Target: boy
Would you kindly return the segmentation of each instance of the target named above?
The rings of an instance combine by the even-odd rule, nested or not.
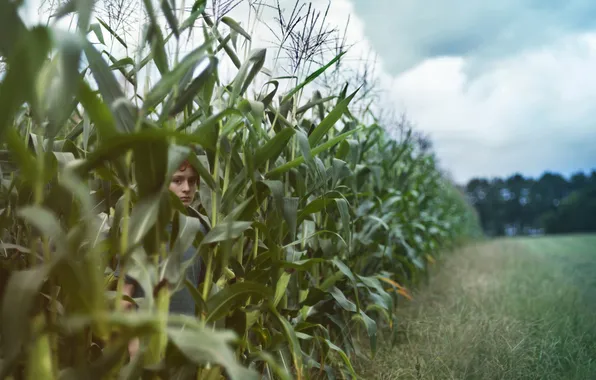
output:
[[[199,176],[195,170],[188,161],[184,161],[172,177],[169,188],[181,201],[185,207],[189,207],[193,202],[199,182]],[[170,313],[194,315],[195,311],[195,305],[193,297],[187,288],[185,287],[170,295]],[[198,286],[202,280],[201,265],[201,260],[198,258],[186,272],[186,277],[193,285]],[[142,297],[142,289],[132,280],[127,279],[123,289],[123,293],[131,297]],[[131,357],[138,351],[139,339],[135,339],[129,343],[129,352]],[[192,245],[183,255],[182,263],[192,258],[196,250]],[[130,309],[133,305],[129,302],[123,300],[125,309]],[[202,230],[204,234],[207,232]]]

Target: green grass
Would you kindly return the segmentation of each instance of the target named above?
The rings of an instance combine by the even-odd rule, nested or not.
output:
[[[439,263],[429,283],[418,291],[413,302],[400,313],[400,326],[403,332],[396,346],[380,351],[373,362],[362,366],[360,371],[366,379],[538,379],[545,380],[554,379],[577,380],[596,379],[596,236],[576,236],[508,239],[492,241],[469,247]]]

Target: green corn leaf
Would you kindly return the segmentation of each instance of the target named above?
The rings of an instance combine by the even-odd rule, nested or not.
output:
[[[335,57],[328,63],[311,74],[299,85],[293,89],[286,95],[281,100],[280,104],[286,103],[290,98],[304,87],[313,81],[327,70],[331,66],[337,62],[346,52],[342,52]]]
[[[18,38],[15,43],[5,43],[5,49],[13,51],[8,58],[8,70],[0,84],[0,140],[1,142],[11,120],[23,102],[28,101],[34,109],[39,109],[38,102],[35,92],[35,86],[34,81],[46,60],[50,47],[49,29],[38,27],[14,36]],[[9,20],[8,25],[19,27],[19,23]],[[12,31],[2,35],[1,40],[5,40],[4,36],[15,35]],[[11,14],[11,8],[6,5],[2,5],[10,9],[3,9]],[[3,31],[5,25],[1,25]]]
[[[134,62],[131,57],[127,57],[121,59],[114,62],[113,63],[110,67],[111,70],[118,70],[123,68],[127,66],[134,66]]]
[[[345,99],[340,102],[321,122],[312,132],[309,136],[309,142],[312,147],[316,146],[321,139],[322,139],[341,117],[347,110],[349,104],[359,90],[357,90]]]
[[[335,99],[335,97],[333,96],[329,96],[329,97],[313,100],[302,106],[297,109],[296,112],[298,115],[302,114],[306,112],[312,108],[317,106],[321,106],[325,103],[331,100]]]
[[[353,378],[357,378],[357,376],[350,360],[346,353],[339,347],[330,341],[330,340],[320,336],[317,336],[316,339],[320,341],[339,354],[343,361],[345,365],[348,369]],[[297,332],[297,336],[299,334],[300,339],[308,340],[312,340],[314,337],[306,334],[298,333]]]
[[[308,136],[301,130],[297,128],[297,141],[305,161],[309,168],[309,172],[316,183],[321,183],[326,180],[325,172],[322,168],[319,161],[318,163],[315,156],[313,157],[310,145],[308,140]]]
[[[194,26],[194,23],[199,17],[204,10],[204,7],[201,11],[201,9],[195,11],[191,11],[191,13],[188,18],[184,20],[181,25],[180,23],[179,31],[180,33],[184,32],[187,29]],[[201,0],[200,0],[196,2],[203,1]],[[167,38],[166,40],[166,41],[170,38]],[[205,1],[207,0],[202,0]]]
[[[153,7],[152,0],[143,0],[145,8],[146,14],[149,20],[149,24],[146,31],[146,40],[150,45],[152,58],[160,73],[163,77],[169,70],[168,57],[166,51],[165,52],[166,41],[164,41],[163,34],[157,19],[156,13]]]
[[[383,299],[385,304],[389,305],[388,309],[392,309],[393,305],[393,300],[389,294],[385,290],[377,277],[366,277],[357,275],[359,281],[363,283],[368,287],[376,291]]]
[[[59,50],[59,56],[62,69],[58,77],[59,81],[56,86],[48,86],[53,92],[48,101],[49,108],[48,112],[49,124],[45,132],[46,137],[53,139],[57,136],[60,131],[73,112],[77,102],[73,102],[73,97],[77,93],[81,79],[79,68],[83,43],[78,35],[58,31],[54,31],[54,36],[55,44]],[[48,78],[48,82],[51,82],[51,78]]]
[[[109,32],[111,36],[117,40],[125,49],[128,49],[128,46],[118,33],[117,33],[105,22],[100,18],[98,16],[97,20],[103,27],[105,29]]]
[[[222,222],[223,223],[227,223],[242,219],[243,214],[245,214],[248,208],[250,215],[256,210],[252,209],[249,209],[249,207],[254,200],[254,196],[250,196],[249,198],[244,201],[239,205],[229,212]]]
[[[30,335],[29,315],[41,287],[46,280],[50,268],[47,266],[41,266],[36,268],[23,271],[15,271],[8,280],[2,302],[1,322],[3,362],[0,368],[0,372],[8,367],[17,357],[23,345]]]
[[[243,305],[250,296],[251,298],[251,302],[255,303],[262,299],[267,300],[272,297],[271,290],[262,284],[247,281],[243,282],[239,282],[224,288],[210,297],[207,301],[207,307],[209,312],[206,321],[216,321],[220,319],[230,312],[239,305]]]
[[[68,167],[63,170],[59,181],[61,186],[67,189],[80,203],[82,211],[84,217],[91,219],[96,215],[92,215],[93,207],[93,201],[89,189],[74,172],[71,168]],[[59,155],[61,152],[54,152],[54,155]],[[71,153],[72,158],[69,160],[75,160]]]
[[[313,200],[309,203],[304,208],[300,213],[298,217],[298,220],[300,223],[309,215],[320,212],[326,209],[331,204],[335,203],[335,199],[340,196],[335,192],[330,192]]]
[[[29,182],[34,183],[38,175],[38,165],[35,157],[30,150],[28,150],[24,142],[18,134],[16,130],[10,129],[6,132],[5,137],[11,156],[11,160],[17,164],[20,174],[24,180],[28,180]]]
[[[84,51],[89,62],[89,66],[97,84],[104,101],[106,102],[114,117],[117,129],[121,132],[132,132],[135,128],[135,118],[132,110],[133,108],[126,98],[111,70],[96,49],[88,42],[84,47]]]
[[[311,169],[312,170],[316,169],[316,165],[315,165],[311,150],[310,143],[309,145],[308,137],[305,132],[300,129],[298,129],[296,133],[299,147],[302,153],[304,160]],[[320,173],[318,173],[320,178]]]
[[[252,224],[251,222],[235,221],[231,221],[229,222],[222,223],[213,227],[205,237],[202,242],[204,244],[208,244],[218,242],[226,241],[231,239],[235,239],[241,236],[246,230],[250,228]]]
[[[327,170],[327,177],[331,176],[332,180],[332,188],[335,188],[340,185],[340,181],[353,175],[352,171],[351,171],[346,162],[335,158],[332,158],[332,167]]]
[[[205,9],[207,4],[207,0],[196,0],[193,5],[192,9],[192,13],[199,12],[203,12]]]
[[[386,305],[380,304],[369,304],[366,309],[366,312],[374,311],[378,313],[385,318],[386,324],[391,325],[392,324],[392,320],[391,316],[389,312],[390,309]]]
[[[238,130],[241,126],[245,125],[245,118],[240,116],[236,114],[229,117],[222,129],[221,135],[227,137],[231,135]],[[252,133],[254,130],[252,126],[249,126],[249,129]],[[232,153],[233,154],[236,152]]]
[[[298,216],[299,198],[295,197],[283,197],[283,217],[287,224],[290,235],[290,240],[295,240],[298,222]]]
[[[256,380],[259,378],[256,372],[243,367],[239,365],[235,357],[234,352],[229,346],[235,339],[235,334],[228,331],[221,332],[195,326],[184,328],[183,330],[178,328],[168,328],[167,332],[169,340],[181,351],[186,358],[198,365],[203,365],[209,363],[213,363],[223,366],[231,380]]]
[[[277,377],[281,380],[291,380],[292,378],[287,369],[282,366],[272,355],[266,352],[262,351],[258,351],[251,354],[251,360],[253,357],[255,361],[259,360],[265,362],[272,370]]]
[[[301,156],[289,162],[269,171],[266,175],[266,177],[271,179],[278,178],[282,174],[304,163],[304,157]],[[342,141],[346,139],[350,136],[357,132],[359,130],[353,130],[344,133],[333,138],[318,146],[312,150],[313,156],[318,154],[331,148]]]
[[[197,129],[194,133],[199,133],[201,130],[203,134],[205,130],[213,128],[217,123],[226,117],[234,115],[242,116],[242,113],[237,110],[233,108],[228,108],[216,114],[211,116],[204,121]],[[200,110],[192,115],[177,128],[178,131],[181,131],[189,127],[191,123],[195,122],[204,112]],[[214,147],[203,146],[203,148],[208,149],[214,149]]]
[[[282,261],[276,261],[275,264],[280,266],[285,269],[295,269],[301,271],[307,271],[311,270],[314,265],[318,264],[327,263],[328,260],[320,258],[312,258],[310,259],[299,260],[294,262]]]
[[[145,99],[144,106],[145,109],[150,109],[154,107],[163,100],[189,71],[195,69],[199,63],[204,57],[210,44],[206,43],[189,53],[172,71],[165,73],[151,90]]]
[[[141,242],[157,221],[158,217],[160,202],[162,195],[161,193],[155,193],[139,201],[133,208],[130,218],[130,224],[131,228],[129,238],[129,245],[132,246],[136,245]]]
[[[332,258],[332,262],[338,269],[341,272],[350,279],[354,288],[354,294],[357,307],[360,311],[361,305],[359,298],[359,293],[357,285],[357,281],[351,269],[343,262],[336,257]]]
[[[248,40],[251,41],[251,37],[236,21],[231,18],[227,16],[225,16],[221,18],[221,22],[222,22],[227,25],[233,30],[240,34]]]
[[[132,73],[128,73],[125,68],[127,66],[132,66],[131,72],[134,71],[134,62],[131,57],[126,57],[121,59],[117,59],[104,49],[101,53],[107,55],[108,58],[112,65],[108,67],[112,70],[116,70],[122,74],[130,84],[136,87],[137,85],[137,81],[135,75]],[[141,99],[143,97],[136,95],[137,98]]]
[[[198,233],[201,231],[202,227],[200,220],[198,218],[190,217],[180,214],[179,213],[178,218],[179,229],[173,245],[170,250],[167,258],[164,262],[163,267],[164,277],[172,284],[178,284],[182,279],[182,275],[181,271],[183,255],[192,245]]]
[[[338,98],[338,103],[346,98],[348,88],[350,83],[348,82],[346,82],[342,89]]]
[[[187,157],[189,162],[197,172],[199,174],[201,181],[205,182],[211,190],[216,190],[217,186],[213,178],[210,173],[205,166],[201,161],[197,155],[192,154]]]
[[[52,16],[57,19],[59,19],[69,14],[76,12],[78,21],[78,26],[80,30],[87,31],[93,6],[93,1],[89,0],[69,0],[60,6],[60,7]]]
[[[83,175],[96,168],[105,161],[114,160],[124,155],[129,149],[133,149],[140,146],[163,142],[168,140],[182,144],[204,143],[204,136],[200,136],[185,134],[170,130],[164,129],[149,128],[135,133],[118,135],[111,137],[102,144],[83,161],[78,164],[77,171]]]
[[[347,201],[342,198],[336,198],[335,201],[338,210],[340,214],[342,225],[344,232],[344,237],[347,242],[350,242],[350,233],[351,229],[350,222],[349,206]]]
[[[273,306],[276,307],[286,293],[287,288],[291,277],[291,273],[285,272],[283,272],[277,281],[275,293],[273,301]]]
[[[266,49],[258,49],[251,52],[248,59],[240,68],[232,84],[232,91],[229,102],[230,106],[234,105],[238,97],[244,93],[263,66],[265,61],[266,53]]]
[[[348,162],[353,166],[357,166],[360,156],[360,146],[357,140],[352,139],[348,139],[343,141],[337,151],[336,158],[339,159],[344,160]],[[348,158],[348,154],[350,154],[349,161]]]
[[[254,162],[254,167],[259,167],[267,162],[267,161],[276,159],[287,145],[291,137],[295,134],[295,129],[285,128],[279,132],[271,139],[264,145],[257,150],[255,155]]]
[[[208,57],[202,61],[208,62],[206,67],[199,74],[177,98],[175,103],[169,111],[168,115],[173,116],[180,112],[191,103],[200,91],[204,90],[204,87],[209,83],[209,79],[215,74],[218,62],[217,58],[213,57]]]
[[[159,327],[159,316],[145,311],[140,311],[136,313],[122,312],[99,313],[95,315],[74,315],[66,318],[61,322],[61,326],[68,329],[73,332],[79,332],[95,324],[106,324],[114,328],[126,329],[133,337],[135,334],[142,335],[158,331]]]
[[[108,138],[115,135],[116,133],[115,125],[113,117],[105,103],[103,103],[101,99],[94,94],[87,83],[81,80],[79,88],[78,97],[80,103],[88,114],[90,119],[93,123],[99,134],[100,138]]]
[[[17,7],[19,3],[7,1],[2,1],[0,4],[0,37],[0,56],[7,57],[11,57],[18,43],[25,37],[25,33],[27,33],[27,29],[21,18],[19,16]]]
[[[238,109],[242,112],[252,121],[253,125],[252,127],[257,130],[260,130],[261,126],[264,116],[265,107],[263,103],[258,101],[254,101],[243,99],[238,105]]]
[[[101,25],[98,23],[92,23],[89,28],[89,32],[93,32],[95,35],[98,41],[104,45],[105,45],[105,42],[102,30],[101,29]]]
[[[166,176],[168,169],[168,142],[164,139],[150,142],[143,144],[136,144],[133,150],[135,163],[134,168],[135,179],[138,186],[138,193],[141,198],[161,191],[169,180]]]
[[[223,48],[228,56],[236,67],[240,69],[242,65],[241,64],[239,59],[235,52],[229,46],[219,34],[214,26],[214,24],[210,17],[204,12],[201,12],[201,14],[205,23],[203,24],[205,38],[207,35],[207,26],[213,30],[218,40],[223,46]]]
[[[195,303],[195,309],[199,315],[205,314],[206,315],[208,308],[199,291],[191,281],[185,278],[184,284],[187,289],[191,294]]]
[[[329,293],[326,292],[320,289],[315,287],[310,287],[308,291],[306,298],[299,304],[302,306],[312,306],[324,300],[330,299],[329,298]]]
[[[52,212],[44,208],[37,206],[28,206],[18,210],[18,215],[29,223],[37,228],[40,233],[52,240],[60,244],[65,243],[65,235],[57,218]]]
[[[338,287],[333,286],[328,292],[343,309],[354,313],[357,312],[357,308],[355,304],[347,299],[342,291],[337,288]]]
[[[352,316],[352,319],[359,321],[365,326],[370,342],[370,346],[374,357],[377,347],[377,325],[375,321],[371,318],[362,310],[360,310],[360,313]]]
[[[75,0],[69,0],[62,4],[52,15],[53,18],[59,19],[63,17],[72,13],[76,12],[77,5],[77,1]]]
[[[177,39],[179,36],[178,21],[174,13],[175,9],[173,10],[168,0],[161,0],[161,8],[168,24],[172,30]]]
[[[184,146],[172,144],[168,146],[167,155],[167,168],[165,178],[170,179],[178,169],[182,163],[191,155],[191,148],[187,146]]]
[[[148,255],[142,247],[138,246],[124,259],[129,268],[126,274],[129,277],[135,280],[137,284],[139,284],[144,293],[144,298],[142,308],[144,310],[151,310],[154,304],[153,290],[155,285],[157,282],[157,274],[156,267],[149,262]]]
[[[225,115],[223,110],[221,113],[210,118],[200,125],[193,133],[193,137],[195,137],[198,143],[205,149],[211,151],[215,151],[217,145],[217,141],[219,137],[219,132],[218,123]]]
[[[268,115],[271,123],[276,123],[272,125],[276,131],[282,127],[290,128],[294,128],[294,125],[287,120],[286,117],[289,109],[285,112],[283,114],[274,108],[269,103],[268,108]]]
[[[347,368],[349,369],[350,373],[353,377],[353,378],[357,378],[357,376],[352,364],[349,358],[345,352],[339,347],[333,343],[328,339],[324,339],[324,341],[330,349],[334,350],[335,351],[339,354]]]
[[[94,5],[94,0],[77,0],[77,8],[78,26],[79,30],[85,32],[88,30],[92,12]]]
[[[347,265],[337,258],[333,258],[331,261],[339,270],[355,284],[357,283],[356,278],[353,273]]]
[[[57,244],[59,248],[58,254],[53,256],[51,261],[35,268],[22,271],[15,271],[8,280],[5,290],[7,293],[3,296],[1,317],[2,344],[4,359],[7,365],[16,358],[22,345],[28,337],[30,327],[28,322],[31,309],[41,287],[55,266],[67,255],[68,251],[65,245],[66,238],[55,215],[48,210],[37,206],[28,206],[18,211],[19,216],[32,225],[45,236]]]
[[[247,331],[247,313],[243,310],[239,309],[235,309],[234,311],[225,318],[225,325],[227,329],[234,331],[237,335],[243,339]]]
[[[280,315],[276,309],[271,306],[270,309],[271,313],[276,317],[282,327],[283,333],[286,339],[289,346],[296,375],[296,378],[300,379],[303,378],[302,375],[303,368],[302,351],[295,331],[293,327],[286,318]]]
[[[264,87],[265,87],[271,84],[274,86],[274,89],[269,92],[268,94],[263,97],[261,101],[264,105],[266,108],[270,106],[277,91],[279,87],[279,81],[275,80],[274,80],[266,82],[263,86]]]

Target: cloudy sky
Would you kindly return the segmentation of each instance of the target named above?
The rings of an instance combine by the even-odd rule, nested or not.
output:
[[[474,176],[505,176],[516,172],[537,177],[546,169],[567,174],[596,167],[596,2],[589,0],[504,0],[489,2],[466,0],[333,0],[334,17],[338,22],[347,14],[351,14],[350,37],[379,55],[383,80],[391,104],[405,112],[416,125],[431,136],[442,165],[450,171],[456,180],[463,182]]]
[[[503,0],[488,2],[473,0],[330,0],[329,22],[343,29],[349,17],[349,26],[346,30],[348,42],[353,45],[348,55],[355,60],[377,54],[375,73],[383,91],[383,107],[405,113],[416,127],[430,135],[441,164],[459,182],[464,182],[475,176],[506,176],[517,172],[535,177],[548,170],[568,175],[579,170],[588,171],[596,166],[596,3],[592,0]],[[271,38],[268,28],[261,25],[252,29],[254,46],[271,47]],[[231,14],[238,20],[251,17],[246,8],[239,7]],[[29,0],[29,18],[35,19],[35,11],[41,0]],[[271,22],[276,12],[265,11],[262,16],[263,23]],[[283,8],[290,11],[295,0],[279,0]],[[313,0],[314,5],[324,10],[328,0]]]

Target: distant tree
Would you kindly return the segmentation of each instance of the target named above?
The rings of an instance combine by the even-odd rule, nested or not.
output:
[[[557,173],[546,172],[537,179],[528,178],[518,173],[504,179],[498,178],[489,179],[481,178],[474,178],[467,183],[465,190],[468,198],[477,210],[484,232],[492,236],[499,236],[512,232],[516,234],[524,234],[542,228],[548,233],[565,233],[595,231],[596,213],[595,205],[596,199],[596,169],[588,175],[578,172],[573,174],[569,180]]]
[[[561,201],[560,206],[555,210],[548,213],[543,217],[542,222],[546,232],[550,234],[596,232],[596,185],[591,185],[575,191]]]
[[[571,176],[570,184],[572,190],[578,190],[583,188],[588,185],[589,181],[589,178],[582,172],[577,172]]]

